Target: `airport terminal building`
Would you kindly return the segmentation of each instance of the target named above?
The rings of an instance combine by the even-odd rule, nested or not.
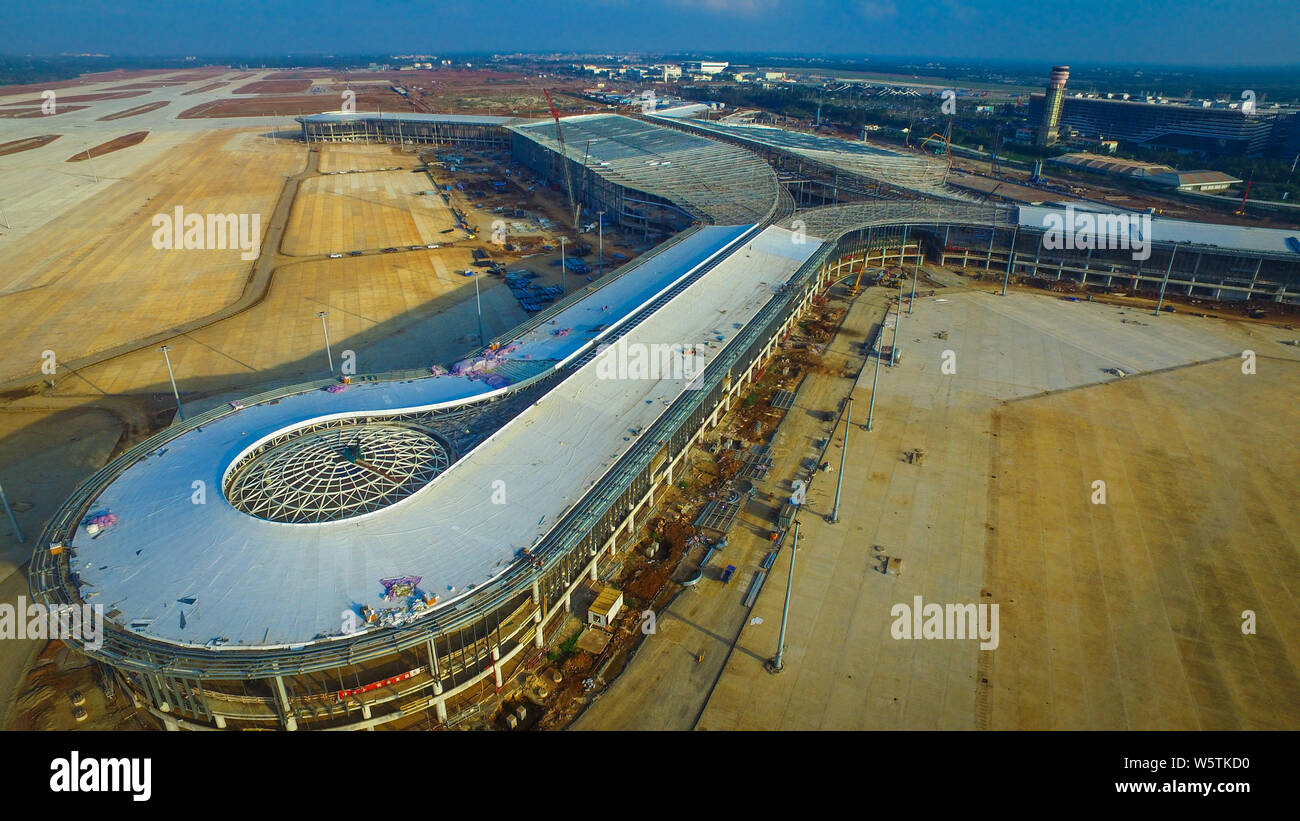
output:
[[[168,729],[367,729],[451,726],[473,714],[521,670],[540,662],[581,584],[609,576],[682,472],[689,452],[742,400],[791,330],[830,285],[865,265],[918,259],[1025,274],[1170,285],[1293,302],[1300,290],[1300,256],[1282,236],[1157,222],[1149,237],[1154,253],[1140,263],[1127,251],[1044,250],[1048,212],[964,202],[921,169],[878,198],[875,162],[897,165],[902,159],[767,134],[726,137],[610,114],[565,118],[562,150],[553,123],[438,114],[375,117],[340,113],[302,118],[304,140],[392,140],[497,147],[554,182],[568,175],[584,207],[630,229],[672,233],[671,239],[455,363],[438,363],[426,370],[311,382],[247,398],[176,423],[122,454],[84,482],[51,518],[34,551],[30,573],[33,595],[44,603],[102,604],[108,621],[103,646],[83,648]],[[657,378],[609,378],[608,361],[633,345],[686,344],[701,353],[701,369],[671,368]],[[801,211],[790,189],[800,155],[813,167],[829,205]],[[196,504],[195,481],[207,490]]]

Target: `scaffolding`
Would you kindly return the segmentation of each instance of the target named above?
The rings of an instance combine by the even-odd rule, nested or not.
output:
[[[545,150],[538,151],[516,142],[515,156],[550,177],[554,156],[563,156],[570,162],[582,196],[589,210],[605,210],[623,225],[641,226],[647,219],[646,210],[675,211],[689,220],[730,226],[764,222],[781,198],[776,174],[762,159],[743,149],[647,122],[610,113],[562,118],[566,144],[561,147],[555,122],[538,121],[512,124],[508,128],[523,140]],[[672,222],[661,214],[660,222]]]

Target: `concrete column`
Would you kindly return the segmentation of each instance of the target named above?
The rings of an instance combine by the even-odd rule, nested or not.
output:
[[[168,718],[164,718],[163,721],[165,729],[170,732],[174,732],[179,731],[179,724],[175,720]]]
[[[274,679],[277,694],[284,719],[285,729],[289,731],[294,731],[297,729],[296,718],[293,716],[289,701],[282,677],[276,676]]]
[[[215,725],[218,729],[225,729],[227,725],[226,722],[225,717],[221,715],[214,715],[214,719]]]
[[[500,663],[500,650],[499,645],[493,645],[491,653],[493,665],[495,685],[498,690],[503,686],[503,682],[502,671]]]
[[[598,581],[598,566],[597,568],[598,553],[597,556],[592,558],[591,562],[589,564],[588,572],[590,581],[594,582]]]
[[[447,711],[445,699],[439,698],[434,701],[436,715],[439,722],[445,724],[447,719]],[[439,683],[434,684],[433,691],[436,696],[440,696],[443,692],[443,686]]]
[[[429,660],[431,677],[437,680],[441,679],[435,645],[433,639],[429,639],[426,644]]]

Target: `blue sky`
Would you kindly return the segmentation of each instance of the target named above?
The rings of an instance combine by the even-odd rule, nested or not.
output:
[[[841,0],[590,0],[586,2],[550,0],[344,2],[333,0],[115,0],[92,2],[3,0],[0,4],[0,54],[104,53],[133,55],[318,53],[322,54],[499,51],[672,51],[919,55],[1075,64],[1144,63],[1175,65],[1300,65],[1300,3],[1295,0],[1032,0]]]

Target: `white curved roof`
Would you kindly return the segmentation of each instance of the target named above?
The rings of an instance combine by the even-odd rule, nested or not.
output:
[[[233,508],[220,493],[223,472],[255,443],[310,421],[374,410],[412,410],[462,401],[487,392],[484,383],[450,375],[387,383],[360,383],[336,395],[317,390],[242,409],[180,436],[125,470],[90,507],[92,513],[110,509],[119,520],[93,537],[80,527],[72,540],[71,568],[80,575],[82,599],[119,613],[114,620],[144,635],[176,643],[204,645],[218,639],[232,647],[296,646],[342,632],[344,610],[365,604],[379,611],[387,606],[379,579],[422,575],[422,591],[439,597],[438,608],[505,571],[522,549],[537,543],[633,443],[632,428],[650,425],[685,388],[685,379],[599,379],[597,356],[422,489],[392,506],[355,518],[326,523],[290,524],[254,518]],[[595,328],[618,323],[715,256],[727,258],[633,330],[620,343],[695,343],[738,334],[732,323],[747,321],[821,244],[815,240],[795,244],[791,233],[775,227],[729,251],[750,226],[704,227],[622,277],[522,337],[513,358],[565,359],[599,338]],[[206,502],[194,504],[195,481],[205,483]],[[563,337],[551,333],[566,326],[573,330]]]

